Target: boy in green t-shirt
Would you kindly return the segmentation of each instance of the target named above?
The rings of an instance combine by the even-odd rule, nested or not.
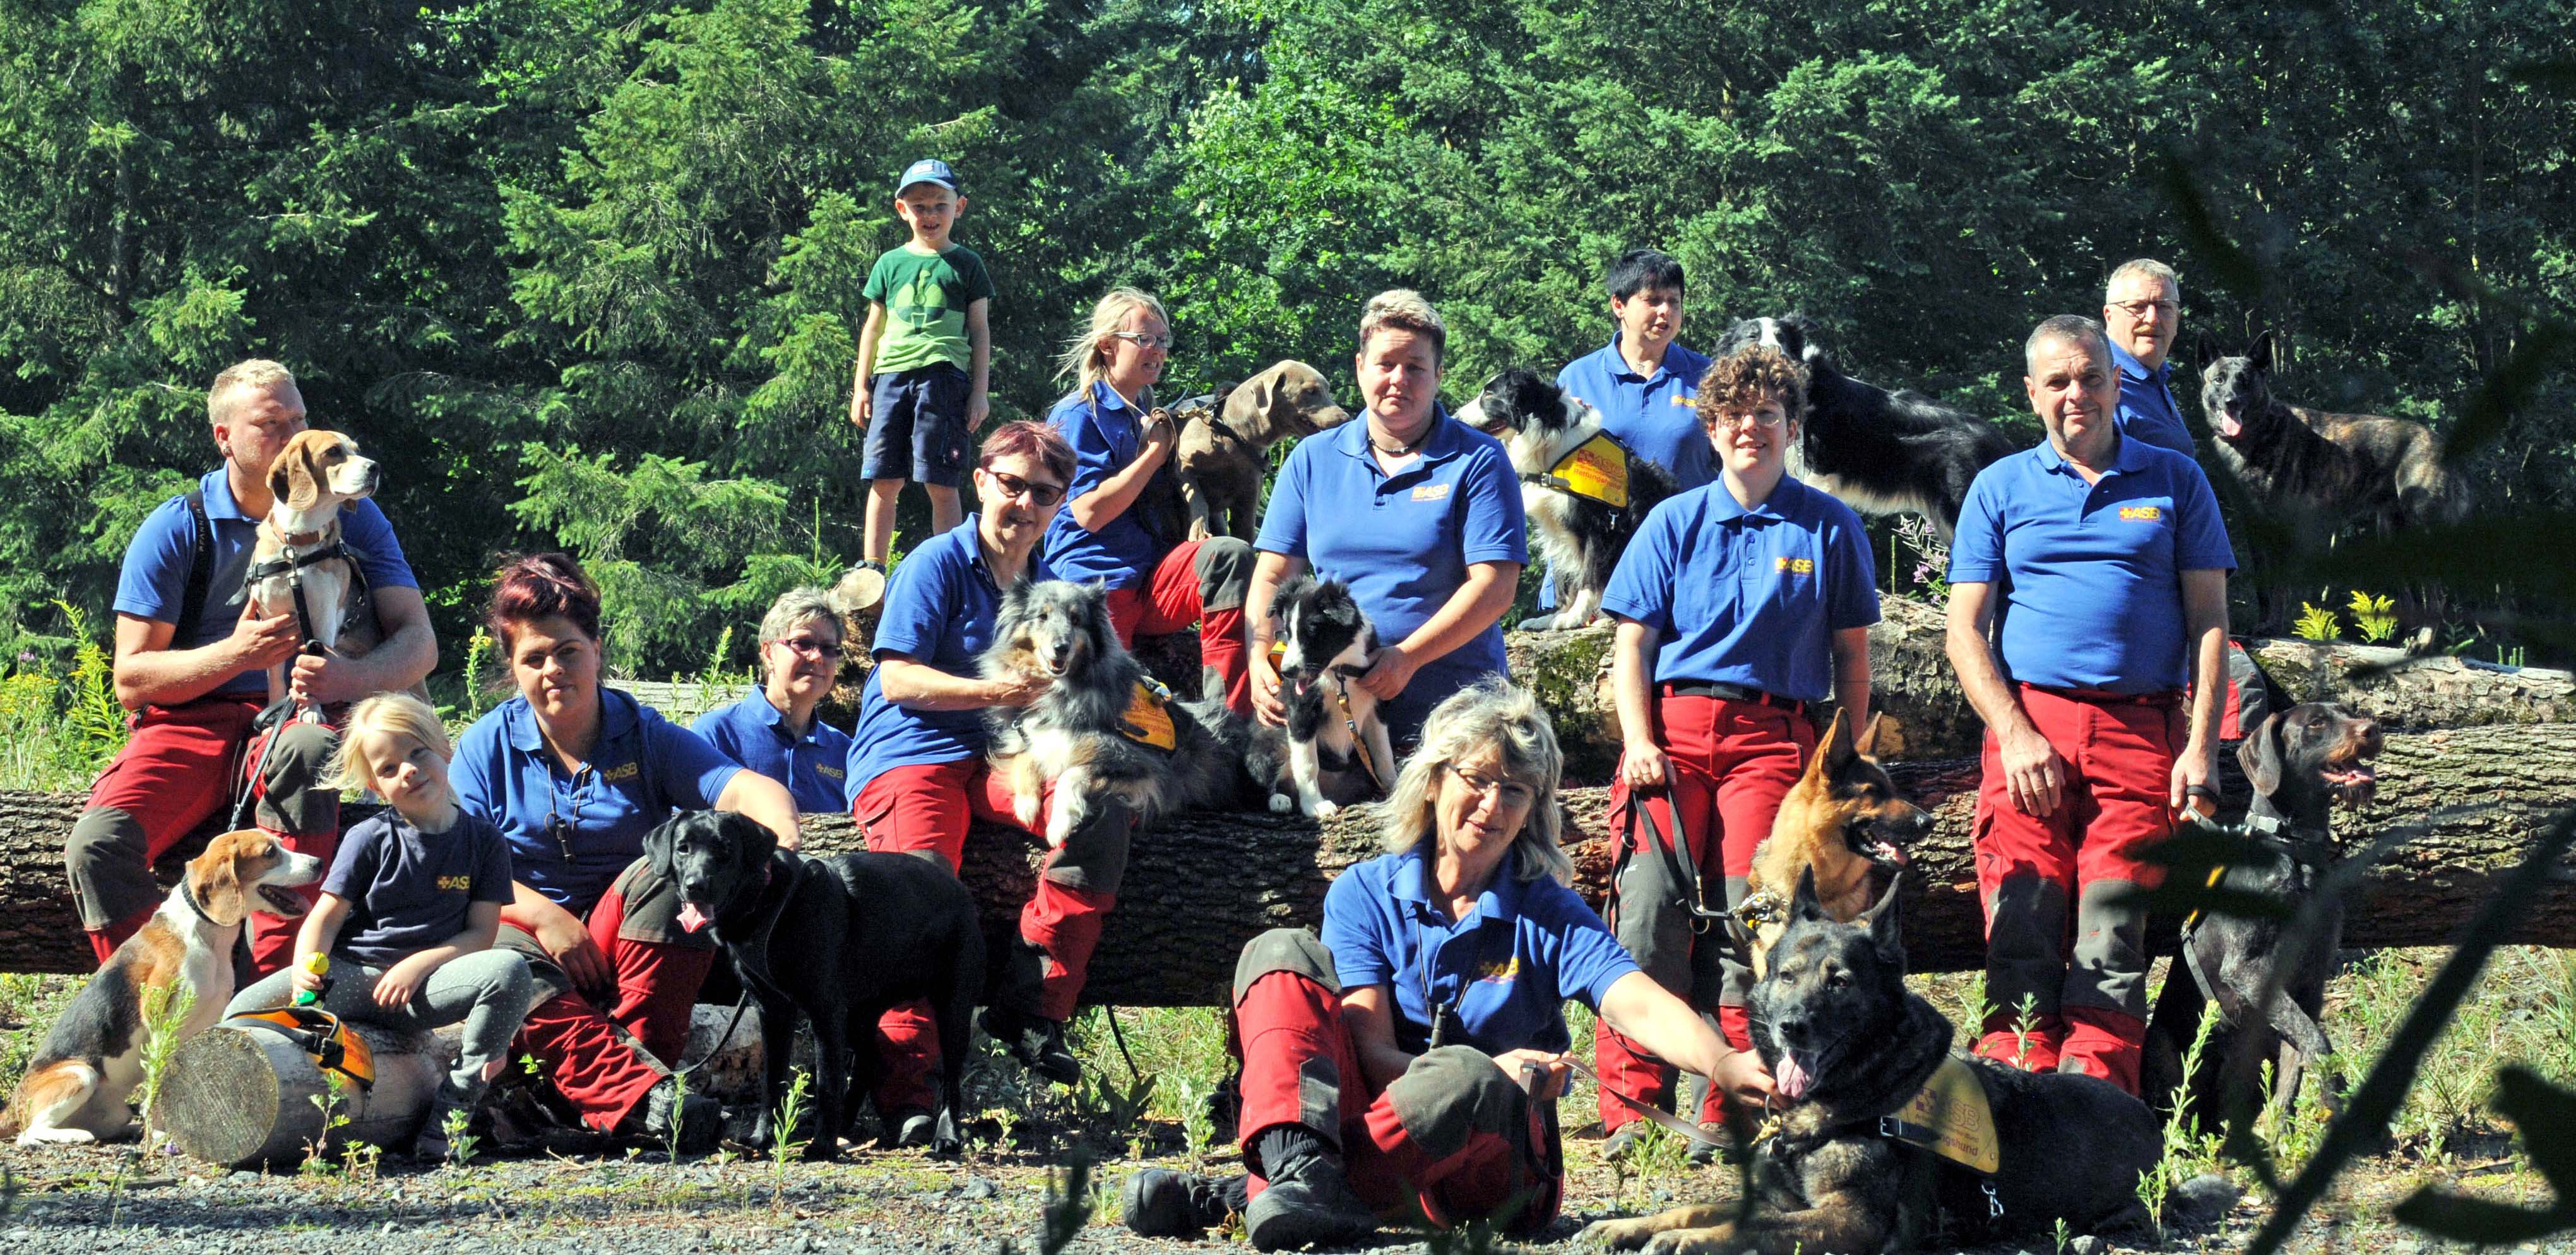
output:
[[[889,549],[899,495],[906,478],[922,483],[932,506],[932,536],[954,529],[962,520],[959,489],[973,433],[987,418],[990,348],[988,312],[995,288],[980,256],[948,241],[954,222],[966,205],[954,173],[944,160],[924,159],[906,168],[895,195],[896,210],[912,231],[909,242],[878,257],[864,291],[872,305],[859,344],[850,417],[867,431],[862,474],[871,481],[863,538],[863,564],[881,569]]]

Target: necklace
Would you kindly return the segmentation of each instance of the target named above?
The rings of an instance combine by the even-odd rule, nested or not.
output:
[[[1392,447],[1377,442],[1373,428],[1369,436],[1370,447],[1378,453],[1390,456],[1407,456],[1419,450],[1427,441],[1432,433],[1433,425],[1427,422],[1423,431],[1412,442]]]

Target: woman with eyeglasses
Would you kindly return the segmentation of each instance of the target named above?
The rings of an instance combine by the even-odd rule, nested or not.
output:
[[[838,812],[849,804],[846,773],[851,736],[816,718],[816,707],[833,691],[844,655],[841,620],[823,590],[809,586],[792,589],[773,601],[760,626],[760,655],[766,678],[739,700],[706,712],[691,728],[735,761],[788,787],[801,814]]]
[[[1170,459],[1177,435],[1172,423],[1152,418],[1152,393],[1173,344],[1168,319],[1155,296],[1121,286],[1096,301],[1084,332],[1071,340],[1059,363],[1059,377],[1071,377],[1075,387],[1054,405],[1047,420],[1069,442],[1076,459],[1067,499],[1047,529],[1046,562],[1060,579],[1105,584],[1112,621],[1122,644],[1132,648],[1138,635],[1163,635],[1200,627],[1203,697],[1222,698],[1230,709],[1248,718],[1252,713],[1244,655],[1243,608],[1252,568],[1252,547],[1229,536],[1190,541],[1184,533]]]
[[[1714,362],[1699,384],[1696,405],[1719,465],[1718,480],[1660,502],[1644,521],[1605,588],[1603,607],[1614,617],[1613,692],[1624,744],[1610,810],[1626,861],[1607,911],[1620,941],[1661,986],[1718,1015],[1729,1042],[1750,1044],[1744,1004],[1754,977],[1719,931],[1706,932],[1689,908],[1719,905],[1701,886],[1723,885],[1723,906],[1741,905],[1754,854],[1817,743],[1808,707],[1832,695],[1851,734],[1867,729],[1871,690],[1867,630],[1879,617],[1874,568],[1864,527],[1849,507],[1787,473],[1788,453],[1802,437],[1803,377],[1798,365],[1773,348],[1752,345]],[[1656,1105],[1668,1103],[1675,1078],[1672,1065],[1604,1024],[1595,1030],[1606,1156],[1622,1156],[1647,1129],[1614,1094]],[[1719,1120],[1719,1102],[1712,1096],[1700,1106],[1702,1124]]]
[[[870,849],[934,856],[957,870],[970,823],[977,818],[1017,827],[1009,785],[986,766],[987,709],[1024,709],[1045,691],[1049,681],[1027,676],[983,677],[977,660],[992,642],[1003,590],[1019,580],[1049,578],[1034,552],[1076,472],[1075,454],[1055,428],[1026,421],[1004,424],[985,439],[973,476],[979,510],[960,527],[920,544],[898,564],[887,587],[850,758],[853,815]],[[1124,808],[1108,805],[1047,856],[1006,957],[1003,981],[982,1018],[986,1031],[1032,1070],[1071,1086],[1081,1073],[1062,1037],[1107,913],[1114,906],[1117,868],[1087,857],[1111,845],[1122,867],[1127,818]],[[880,1021],[878,1049],[884,1077],[876,1096],[889,1144],[926,1144],[932,1131],[938,1037],[924,1004],[892,1011]]]
[[[1452,694],[1434,709],[1383,810],[1386,855],[1349,867],[1326,892],[1321,933],[1276,929],[1250,942],[1235,969],[1232,1040],[1240,1051],[1240,1133],[1249,1175],[1220,1180],[1152,1168],[1131,1178],[1123,1193],[1124,1223],[1141,1236],[1188,1236],[1239,1213],[1257,1250],[1358,1244],[1378,1223],[1420,1216],[1441,1227],[1501,1218],[1516,1235],[1547,1229],[1559,1211],[1563,1170],[1552,1105],[1569,1078],[1563,1001],[1576,998],[1663,1056],[1714,1079],[1720,1092],[1757,1109],[1768,1100],[1771,1081],[1754,1055],[1729,1047],[1695,1012],[1643,973],[1571,887],[1572,865],[1559,843],[1558,781],[1562,759],[1547,716],[1531,693],[1494,679]]]
[[[511,854],[515,899],[503,909],[499,944],[528,954],[541,991],[521,1036],[558,1092],[598,1131],[677,1139],[683,1150],[711,1150],[721,1127],[722,1108],[708,1097],[685,1094],[670,1075],[686,1044],[691,1007],[716,954],[715,941],[687,923],[674,884],[641,857],[643,837],[679,809],[735,810],[773,830],[785,849],[797,845],[797,807],[784,785],[738,765],[702,738],[601,681],[599,591],[567,554],[542,554],[509,560],[497,578],[485,615],[506,656],[519,693],[479,719],[460,738],[450,777],[460,807],[500,827]]]

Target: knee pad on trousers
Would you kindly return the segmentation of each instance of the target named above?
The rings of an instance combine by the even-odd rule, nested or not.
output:
[[[1615,881],[1615,937],[1649,977],[1675,996],[1689,998],[1693,988],[1692,956],[1694,938],[1689,914],[1680,906],[1685,888],[1674,880],[1665,857],[1659,851],[1630,851]]]
[[[338,742],[337,733],[321,725],[293,721],[274,730],[261,769],[261,796],[256,817],[261,826],[292,835],[309,835],[334,831],[337,827],[339,799],[337,791],[323,782]]]
[[[1129,854],[1135,812],[1123,801],[1111,796],[1097,799],[1082,825],[1070,833],[1062,846],[1049,854],[1040,874],[1049,881],[1067,888],[1106,894],[1118,893]]]
[[[1261,934],[1246,945],[1239,958],[1233,982],[1233,998],[1238,1004],[1261,977],[1277,972],[1289,972],[1308,977],[1338,996],[1341,988],[1332,956],[1312,931],[1301,928],[1276,928]]]
[[[139,910],[148,910],[164,896],[150,872],[148,836],[141,821],[122,809],[95,807],[84,810],[73,825],[64,848],[65,866],[84,929],[104,929]]]
[[[2147,1011],[2145,981],[2149,961],[2145,949],[2146,909],[2137,899],[2121,900],[2134,890],[2126,881],[2101,880],[2083,885],[2078,897],[2076,936],[2064,993],[2064,1003],[2113,1010],[2132,1020],[2144,1020]]]
[[[1239,609],[1245,603],[1256,555],[1251,545],[1232,537],[1213,537],[1200,543],[1193,560],[1194,572],[1198,580],[1203,612]]]
[[[2036,1014],[2055,1015],[2067,984],[2065,944],[2068,904],[2063,888],[2034,874],[2006,876],[1988,907],[1987,1000],[2007,1013],[2019,1013],[2026,998]]]
[[[1384,1094],[1411,1140],[1433,1159],[1445,1158],[1464,1150],[1476,1135],[1526,1136],[1528,1095],[1487,1054],[1467,1046],[1438,1048],[1418,1057],[1407,1071],[1387,1087]]]

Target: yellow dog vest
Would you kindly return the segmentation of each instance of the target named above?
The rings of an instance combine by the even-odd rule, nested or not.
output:
[[[1156,749],[1168,751],[1176,747],[1177,736],[1173,718],[1167,707],[1170,692],[1152,679],[1141,679],[1136,684],[1131,704],[1122,716],[1120,731],[1130,739]]]
[[[1545,478],[1548,485],[1575,496],[1595,501],[1616,509],[1625,509],[1629,503],[1629,451],[1613,437],[1601,432],[1568,452],[1550,467]]]
[[[1924,1086],[1902,1109],[1882,1122],[1883,1133],[1926,1148],[1943,1157],[1991,1177],[2000,1167],[1999,1142],[1988,1098],[1971,1064],[1957,1055],[1947,1058]]]

